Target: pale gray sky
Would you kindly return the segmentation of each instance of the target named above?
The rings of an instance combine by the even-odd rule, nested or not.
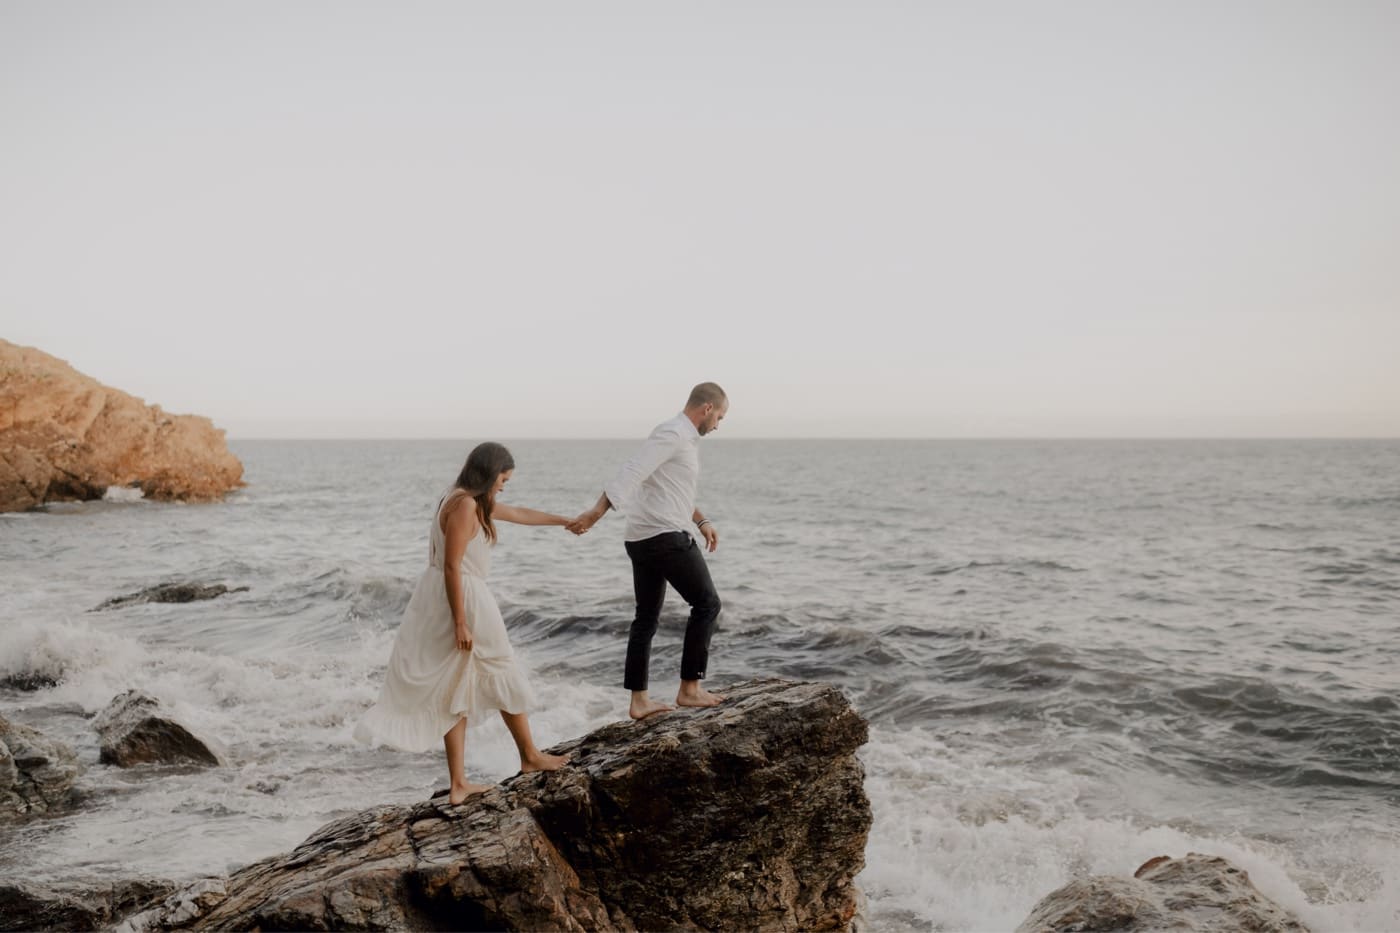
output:
[[[1116,436],[1400,435],[1400,2],[872,2],[828,3],[2,2],[0,12],[0,336],[58,355],[92,376],[175,411],[207,414],[234,436],[634,436],[677,409],[692,382],[719,380],[734,402],[724,433],[740,436]]]

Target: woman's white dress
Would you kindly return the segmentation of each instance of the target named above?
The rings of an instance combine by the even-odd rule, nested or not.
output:
[[[517,662],[498,606],[486,582],[493,551],[483,528],[467,543],[460,570],[466,618],[473,637],[473,650],[464,653],[456,645],[455,626],[448,601],[443,569],[445,538],[440,525],[441,502],[430,529],[429,565],[421,574],[402,617],[379,699],[355,726],[354,737],[362,742],[394,746],[409,751],[426,751],[440,745],[443,736],[463,717],[471,728],[486,721],[499,710],[518,714],[534,704],[533,690]]]

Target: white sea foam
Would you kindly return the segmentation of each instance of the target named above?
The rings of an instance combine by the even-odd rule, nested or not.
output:
[[[60,680],[57,686],[31,695],[36,704],[57,710],[73,704],[91,714],[131,687],[155,696],[176,720],[227,747],[230,761],[226,768],[151,777],[95,766],[96,738],[82,718],[52,718],[48,726],[55,736],[78,745],[89,766],[79,785],[90,798],[82,812],[50,821],[39,854],[26,867],[35,877],[60,876],[68,869],[142,871],[160,875],[217,873],[290,848],[330,818],[373,804],[422,800],[448,781],[441,750],[417,755],[360,746],[349,735],[359,714],[375,700],[394,632],[368,626],[349,631],[338,641],[269,658],[232,656],[178,646],[146,645],[128,635],[106,629],[103,616],[49,624],[21,623],[10,628],[0,650],[0,673],[47,674]],[[584,733],[622,714],[626,697],[621,691],[569,680],[534,678],[541,708],[532,715],[533,737],[544,747]],[[493,721],[469,733],[468,772],[477,780],[498,781],[520,768],[515,747],[503,723]],[[121,840],[116,848],[98,840]]]
[[[146,649],[135,640],[101,630],[86,620],[40,623],[29,620],[20,620],[9,625],[4,641],[0,643],[0,673],[7,675],[31,674],[64,681],[49,697],[59,702],[76,702],[88,709],[99,707],[111,699],[110,692],[100,702],[96,699],[107,689],[102,683],[124,683],[125,672],[138,669],[145,663]]]
[[[980,748],[951,747],[924,728],[894,731],[874,729],[862,757],[867,766],[866,785],[874,813],[866,867],[857,880],[871,899],[870,922],[878,929],[1013,930],[1041,898],[1075,878],[1101,874],[1129,877],[1145,861],[1160,854],[1179,857],[1193,851],[1223,857],[1246,870],[1261,893],[1296,913],[1311,929],[1393,929],[1400,925],[1397,879],[1400,849],[1394,837],[1372,836],[1362,849],[1338,839],[1336,850],[1318,854],[1334,878],[1338,863],[1360,862],[1358,885],[1349,889],[1333,886],[1311,899],[1295,879],[1315,877],[1286,847],[1266,840],[1188,830],[1127,817],[1112,819],[1087,815],[1082,801],[1095,790],[1089,775],[1059,770],[1028,772]]]
[[[126,486],[108,486],[102,500],[109,502],[135,502],[144,500],[144,492],[140,487]]]

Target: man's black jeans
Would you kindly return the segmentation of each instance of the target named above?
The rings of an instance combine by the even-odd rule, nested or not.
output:
[[[633,569],[636,615],[630,630],[625,667],[624,687],[629,690],[644,690],[648,688],[650,650],[669,582],[691,607],[684,643],[681,667],[681,680],[699,680],[705,677],[709,646],[721,605],[700,548],[693,537],[686,532],[668,532],[643,540],[625,544]]]

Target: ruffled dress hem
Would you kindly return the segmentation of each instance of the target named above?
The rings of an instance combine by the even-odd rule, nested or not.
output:
[[[447,705],[447,716],[440,709],[428,708],[398,713],[380,702],[373,705],[356,725],[352,735],[357,741],[371,745],[386,745],[410,752],[423,752],[437,747],[445,734],[465,717],[469,729],[478,727],[492,720],[498,711],[514,714],[528,712],[535,704],[535,695],[524,672],[511,657],[478,664],[474,659],[469,662]]]
[[[455,724],[460,715],[455,717],[444,717],[436,710],[427,709],[405,714],[396,714],[379,705],[374,705],[366,712],[354,729],[353,736],[355,740],[368,745],[386,745],[408,752],[425,752],[440,746],[444,736]]]
[[[528,680],[513,658],[482,663],[471,662],[453,693],[450,706],[455,710],[464,710],[468,720],[468,728],[474,728],[488,721],[499,711],[513,714],[527,712],[535,703],[535,697]]]

